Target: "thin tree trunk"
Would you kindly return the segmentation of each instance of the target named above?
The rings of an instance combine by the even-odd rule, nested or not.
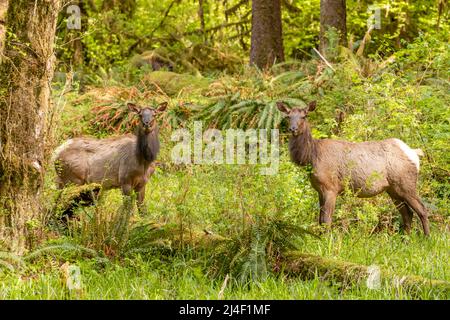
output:
[[[438,31],[440,28],[440,24],[442,15],[446,12],[447,4],[447,0],[439,0],[438,3],[438,16],[436,28]]]
[[[204,9],[204,0],[199,0],[199,5],[198,14],[200,21],[200,28],[203,39],[203,42],[206,42],[205,24]]]
[[[4,51],[4,58],[0,65],[0,231],[15,252],[22,253],[40,224],[41,201],[44,170],[48,153],[46,139],[48,133],[47,116],[50,106],[50,83],[53,76],[55,57],[53,53],[57,18],[61,5],[61,0],[14,0],[9,3],[6,22],[7,34]]]
[[[284,61],[284,54],[282,34],[281,9],[280,0],[252,0],[252,32],[251,41],[250,64],[255,65],[263,69],[271,66],[276,62]]]
[[[81,17],[81,28],[82,29],[77,32],[76,31],[77,37],[74,43],[74,51],[73,62],[75,66],[77,66],[81,67],[84,63],[85,58],[84,45],[82,39],[83,35],[87,32],[88,22],[87,4],[85,0],[80,0],[79,2]]]
[[[346,46],[347,29],[346,26],[346,0],[320,0],[320,51],[326,58],[333,59],[337,54],[337,46],[340,45]]]
[[[64,42],[68,44],[71,48],[71,51],[73,54],[71,58],[71,64],[77,69],[83,66],[85,58],[84,45],[82,40],[83,34],[85,34],[87,30],[88,22],[88,14],[86,8],[88,4],[86,0],[78,0],[71,3],[76,5],[80,8],[81,22],[81,29],[70,29],[64,30],[65,34]]]

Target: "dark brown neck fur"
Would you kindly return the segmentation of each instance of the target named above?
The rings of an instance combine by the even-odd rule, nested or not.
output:
[[[137,157],[140,162],[148,166],[156,159],[158,153],[160,148],[159,139],[159,130],[156,125],[150,133],[146,133],[143,127],[139,126],[137,133]]]
[[[305,127],[302,133],[296,136],[292,135],[289,142],[289,148],[291,160],[298,165],[304,166],[312,163],[317,156],[317,143],[313,138],[308,124],[305,124]]]

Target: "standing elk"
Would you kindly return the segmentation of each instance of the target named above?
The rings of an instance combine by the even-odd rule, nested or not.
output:
[[[164,102],[156,108],[146,107],[142,108],[133,103],[126,104],[129,110],[139,115],[140,121],[136,134],[128,134],[116,137],[101,139],[82,137],[68,140],[56,149],[54,155],[54,161],[57,174],[56,182],[59,190],[70,183],[81,185],[92,183],[100,183],[105,190],[120,187],[124,195],[130,195],[132,190],[138,193],[137,201],[139,212],[143,211],[143,204],[145,196],[145,186],[154,169],[151,165],[156,158],[160,148],[159,137],[159,130],[155,116],[166,110],[168,103]]]
[[[330,139],[313,139],[307,119],[308,113],[315,110],[317,102],[313,101],[305,108],[295,107],[291,109],[283,102],[277,102],[277,108],[289,118],[289,129],[292,134],[289,143],[289,148],[291,159],[295,164],[302,166],[311,165],[313,169],[310,179],[313,188],[318,192],[320,204],[320,214],[319,223],[331,224],[337,196],[343,192],[347,183],[357,196],[363,198],[372,197],[384,191],[388,193],[401,214],[405,231],[410,233],[413,214],[412,209],[416,212],[421,221],[425,236],[430,234],[427,210],[421,201],[416,191],[419,169],[419,157],[424,153],[419,149],[412,149],[399,139],[388,139],[380,141],[370,141],[357,143]]]

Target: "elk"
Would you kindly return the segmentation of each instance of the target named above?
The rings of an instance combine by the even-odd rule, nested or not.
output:
[[[330,139],[313,139],[307,119],[308,113],[314,111],[316,107],[316,101],[310,102],[306,108],[296,107],[290,108],[282,101],[277,102],[277,108],[288,117],[290,135],[289,148],[291,160],[299,166],[311,165],[313,169],[310,178],[311,186],[318,192],[320,205],[319,224],[331,225],[337,196],[342,193],[347,185],[361,198],[373,197],[385,191],[389,195],[401,214],[405,231],[410,233],[413,214],[413,209],[420,218],[425,236],[430,234],[427,210],[417,194],[416,189],[419,171],[419,156],[423,156],[423,152],[419,149],[411,149],[403,141],[393,138],[379,141],[353,142]]]
[[[129,195],[133,190],[138,194],[137,199],[138,208],[142,213],[145,194],[145,187],[148,180],[155,170],[152,164],[155,160],[160,149],[159,136],[159,130],[155,116],[166,110],[168,103],[164,102],[156,108],[146,107],[142,108],[133,103],[127,103],[128,109],[138,115],[140,120],[135,134],[129,134],[103,139],[97,139],[85,137],[70,139],[56,149],[53,157],[57,174],[56,181],[57,186],[60,190],[70,183],[81,185],[91,183],[100,183],[105,190],[120,187],[124,195]]]

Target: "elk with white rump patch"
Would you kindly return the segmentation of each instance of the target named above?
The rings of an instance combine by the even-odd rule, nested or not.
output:
[[[160,148],[159,137],[159,130],[155,116],[159,113],[165,111],[168,103],[161,103],[156,109],[148,107],[141,108],[131,102],[127,104],[129,110],[139,115],[140,122],[135,135],[130,134],[104,139],[97,139],[85,137],[70,139],[56,149],[54,156],[54,161],[57,174],[56,180],[58,188],[62,188],[70,183],[81,185],[92,183],[100,183],[103,189],[121,188],[123,195],[129,195],[132,190],[138,193],[137,199],[139,210],[142,211],[145,194],[145,186],[154,169],[151,165],[156,158]]]
[[[313,169],[310,179],[312,186],[319,193],[320,209],[319,223],[331,224],[337,196],[343,192],[347,182],[352,190],[357,193],[358,197],[372,197],[384,191],[388,193],[401,214],[405,231],[409,233],[411,229],[411,224],[414,210],[420,218],[425,236],[430,234],[427,210],[417,194],[416,188],[419,170],[419,155],[424,155],[420,149],[412,149],[399,139],[388,139],[380,141],[371,141],[355,143],[346,141],[327,139],[313,139],[307,119],[307,115],[317,107],[315,101],[305,108],[295,107],[291,109],[283,102],[277,102],[277,108],[289,118],[289,129],[292,133],[289,144],[289,148],[292,161],[300,166],[311,165]]]

